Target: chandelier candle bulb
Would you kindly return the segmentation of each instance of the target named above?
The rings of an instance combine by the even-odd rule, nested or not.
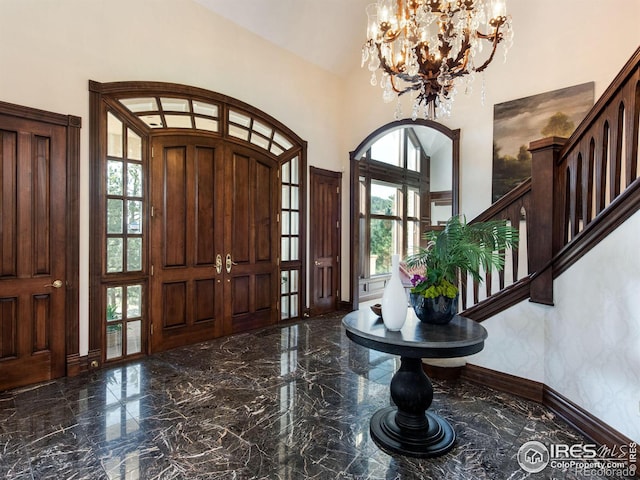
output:
[[[427,118],[434,119],[439,115],[449,115],[456,92],[456,85],[460,79],[467,79],[465,91],[471,91],[469,87],[473,72],[483,72],[494,58],[497,47],[504,39],[505,55],[512,41],[513,34],[510,17],[506,12],[506,0],[379,0],[367,6],[367,40],[363,47],[362,67],[368,58],[368,68],[372,73],[372,86],[378,83],[373,78],[378,70],[391,80],[380,83],[384,88],[383,97],[385,101],[407,94],[414,95],[412,112],[417,112],[422,108]],[[483,53],[485,45],[488,51]]]
[[[384,5],[380,11],[380,19],[381,23],[388,23],[389,19],[389,14],[388,7],[385,6]]]
[[[493,18],[507,17],[506,16],[506,5],[504,1],[500,0],[495,0],[493,3]]]

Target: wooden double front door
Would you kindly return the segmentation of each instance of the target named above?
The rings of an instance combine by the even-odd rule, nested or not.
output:
[[[278,163],[250,149],[213,139],[186,136],[157,136],[152,139],[150,202],[150,257],[151,273],[149,306],[151,322],[151,351],[158,351],[275,323],[278,317],[279,283],[278,267],[279,235],[277,217],[279,210]]]

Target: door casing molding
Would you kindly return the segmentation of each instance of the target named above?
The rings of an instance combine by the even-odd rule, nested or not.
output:
[[[300,218],[300,305],[306,305],[306,160],[307,142],[303,140],[290,129],[266,113],[244,102],[225,95],[200,88],[172,83],[139,81],[102,83],[89,80],[90,104],[90,202],[92,214],[90,221],[91,240],[89,266],[90,273],[89,352],[89,360],[96,368],[102,361],[103,336],[102,319],[103,308],[101,290],[104,280],[101,254],[102,250],[100,228],[105,216],[99,214],[102,204],[101,194],[102,186],[101,162],[106,158],[106,112],[110,110],[126,120],[130,127],[142,136],[143,150],[147,163],[151,157],[151,138],[162,135],[187,135],[223,139],[225,143],[238,145],[255,150],[275,160],[281,165],[295,157],[299,157],[301,182],[300,209],[302,214]],[[185,128],[152,128],[120,103],[119,99],[144,97],[167,98],[185,98],[212,103],[219,106],[219,130],[215,132]],[[246,141],[230,133],[230,122],[228,114],[231,110],[250,116],[252,127],[255,120],[274,129],[271,141],[281,140],[283,135],[291,146],[283,151],[276,148],[263,149],[255,142]],[[139,278],[148,285],[148,271]],[[145,211],[145,220],[149,226],[149,212]],[[249,131],[251,136],[259,130]],[[145,256],[148,251],[148,245],[145,249]]]
[[[341,282],[341,269],[342,257],[341,250],[342,228],[342,217],[341,213],[342,199],[341,184],[342,186],[342,173],[310,166],[310,183],[309,187],[310,191],[310,195],[313,203],[314,189],[318,186],[316,180],[320,178],[332,179],[338,184],[338,191],[336,192],[338,209],[335,220],[338,222],[334,233],[337,237],[337,251],[333,252],[338,258],[333,274],[332,284],[337,291],[333,303],[334,310],[339,309],[340,302]],[[314,235],[314,227],[321,220],[318,216],[322,217],[327,211],[322,211],[319,216],[317,211],[310,211],[310,230],[309,249],[310,261],[314,261],[315,247],[318,241],[318,235]],[[316,282],[314,265],[310,265],[310,312],[312,316],[318,313],[328,313],[323,310],[318,312],[314,302],[315,294],[314,290],[318,288]]]
[[[65,255],[65,293],[66,297],[65,310],[65,341],[66,375],[71,376],[77,375],[83,368],[79,353],[79,195],[80,189],[79,176],[80,154],[80,131],[82,124],[80,116],[60,114],[0,101],[0,114],[64,127],[66,131],[66,191],[66,210],[67,214],[65,228],[66,244],[61,254]]]

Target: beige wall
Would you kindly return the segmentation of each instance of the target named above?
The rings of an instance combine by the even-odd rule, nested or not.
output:
[[[636,213],[581,260],[554,282],[554,297],[561,299],[545,318],[545,383],[606,423],[636,442],[640,441],[640,320],[640,256],[638,252],[638,239],[640,235],[640,213]]]

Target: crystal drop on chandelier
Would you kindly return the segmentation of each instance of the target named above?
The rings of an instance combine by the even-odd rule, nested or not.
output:
[[[428,117],[434,118],[438,115],[450,115],[452,103],[457,90],[456,84],[464,78],[465,91],[470,91],[474,72],[483,72],[494,58],[498,45],[504,41],[505,54],[513,39],[511,19],[506,13],[505,0],[380,0],[367,6],[368,25],[367,30],[367,40],[363,47],[362,66],[368,61],[368,68],[372,73],[371,83],[375,86],[378,69],[382,72],[383,100],[389,102],[406,94],[414,95],[412,118],[416,118],[421,107]]]

